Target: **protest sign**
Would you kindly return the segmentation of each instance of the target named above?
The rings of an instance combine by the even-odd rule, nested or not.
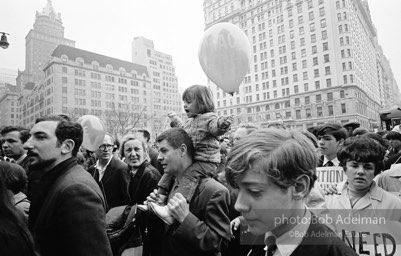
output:
[[[324,191],[325,191],[327,187],[331,187],[331,185],[340,183],[346,179],[346,175],[345,175],[342,167],[337,167],[333,166],[331,167],[318,167],[316,172],[317,178],[317,180],[321,186]]]
[[[396,221],[387,221],[380,218],[369,218],[369,220],[363,220],[357,217],[353,217],[345,218],[336,216],[342,220],[336,220],[336,225],[337,233],[343,241],[360,255],[371,255],[392,256],[401,255],[401,223]],[[371,224],[359,224],[367,221],[373,222]]]

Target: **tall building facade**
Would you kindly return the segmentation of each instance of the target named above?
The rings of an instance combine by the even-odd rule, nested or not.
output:
[[[64,38],[64,27],[63,27],[60,13],[56,13],[52,5],[51,0],[48,0],[45,8],[43,8],[42,12],[36,12],[35,21],[32,29],[30,30],[25,39],[26,43],[25,56],[25,71],[18,71],[17,84],[20,87],[24,87],[26,83],[31,82],[37,84],[41,84],[43,81],[45,76],[43,72],[43,69],[55,48],[60,44],[62,44],[74,47],[75,45],[75,41]]]
[[[38,117],[51,114],[65,114],[73,118],[77,118],[88,114],[98,116],[103,122],[107,131],[119,137],[136,128],[146,128],[153,132],[154,128],[151,125],[151,80],[146,66],[140,65],[72,47],[60,44],[54,51],[44,68],[45,79],[44,83],[35,85],[30,92],[20,99],[22,125],[30,127]]]
[[[250,68],[239,89],[233,96],[226,94],[210,81],[209,84],[214,94],[219,115],[234,115],[236,124],[250,122],[266,125],[270,122],[281,120],[289,127],[302,129],[327,122],[338,122],[342,124],[353,121],[360,122],[362,127],[372,129],[378,122],[383,94],[379,83],[377,67],[377,45],[375,41],[376,33],[365,1],[355,0],[204,0],[205,28],[220,22],[230,22],[241,28],[248,37],[251,44]]]
[[[16,86],[11,84],[5,83],[4,87],[0,89],[0,126],[7,125],[17,125],[19,122],[19,112],[18,103],[19,93]]]
[[[154,130],[154,135],[158,134],[169,127],[170,119],[166,116],[169,112],[173,111],[181,114],[182,110],[181,104],[182,102],[180,94],[178,90],[178,80],[175,73],[175,67],[173,64],[173,60],[171,55],[155,50],[154,44],[152,40],[141,37],[135,37],[132,43],[132,62],[135,63],[146,66],[148,68],[151,81],[151,99],[152,119]]]
[[[15,70],[4,68],[0,68],[0,88],[5,86],[4,85],[7,83],[13,85],[15,85],[16,84],[17,70]]]

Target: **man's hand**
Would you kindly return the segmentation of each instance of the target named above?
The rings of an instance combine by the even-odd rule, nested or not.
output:
[[[151,202],[158,203],[159,195],[158,191],[156,190],[158,189],[154,189],[153,192],[152,191],[146,199],[147,201],[144,202]]]
[[[232,237],[234,237],[233,231],[239,230],[238,229],[241,224],[241,221],[239,217],[237,217],[231,221],[230,224],[230,232]]]
[[[189,205],[187,201],[182,194],[178,193],[176,193],[169,201],[167,205],[168,208],[171,214],[178,222],[182,223],[186,217],[189,213]]]

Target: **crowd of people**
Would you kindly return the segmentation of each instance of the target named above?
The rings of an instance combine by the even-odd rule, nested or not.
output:
[[[370,132],[353,124],[342,126],[335,123],[327,123],[300,131],[288,128],[283,124],[268,128],[261,128],[253,124],[242,124],[233,129],[233,117],[215,115],[211,91],[206,86],[194,85],[185,90],[182,98],[188,119],[184,122],[174,113],[169,114],[172,128],[163,131],[156,139],[157,148],[152,147],[151,136],[147,129],[134,130],[119,140],[106,132],[102,144],[92,153],[81,146],[84,137],[82,126],[63,114],[38,118],[32,128],[5,126],[1,131],[0,184],[0,255],[228,255],[359,255],[368,250],[363,241],[357,246],[344,235],[348,228],[326,220],[328,216],[360,216],[401,222],[401,131],[397,126],[390,132]],[[344,179],[328,188],[320,185],[318,178],[318,168],[340,168],[344,174]],[[111,242],[109,221],[116,212],[131,218],[120,226],[123,230],[118,244]],[[386,253],[396,251],[397,239],[393,247],[384,249]],[[378,254],[382,247],[374,245]]]

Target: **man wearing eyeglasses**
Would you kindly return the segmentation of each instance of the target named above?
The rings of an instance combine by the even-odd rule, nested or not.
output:
[[[95,152],[97,162],[88,169],[88,171],[94,178],[102,191],[106,200],[107,211],[114,207],[129,204],[129,198],[128,187],[129,181],[128,166],[118,158],[113,156],[114,140],[110,135],[106,134],[104,138],[103,142]]]

